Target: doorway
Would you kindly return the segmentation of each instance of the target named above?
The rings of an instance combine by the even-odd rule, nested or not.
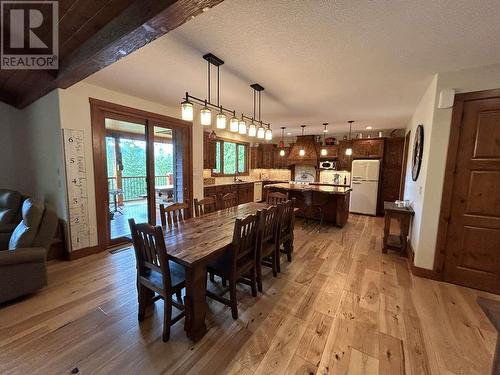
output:
[[[436,254],[436,269],[442,271],[444,280],[449,282],[500,294],[500,109],[500,90],[491,90],[457,95],[454,103],[440,218],[440,226],[438,236],[438,248]]]
[[[130,241],[128,218],[132,218],[137,222],[147,222],[153,225],[160,223],[159,204],[167,205],[177,202],[190,202],[192,194],[191,123],[176,119],[119,105],[91,99],[97,222],[99,247],[102,249]]]

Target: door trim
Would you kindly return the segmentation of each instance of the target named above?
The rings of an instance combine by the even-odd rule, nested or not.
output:
[[[464,107],[464,103],[468,101],[491,98],[500,98],[500,89],[488,90],[458,94],[455,97],[452,115],[450,132],[445,172],[439,220],[434,262],[434,270],[443,280],[446,255],[447,242],[448,234],[448,228],[452,205],[452,194],[455,181],[455,170],[457,157],[459,149],[460,134]]]
[[[155,121],[181,129],[185,132],[187,139],[184,143],[185,153],[187,160],[187,173],[183,174],[185,180],[184,184],[189,200],[190,208],[193,196],[193,168],[192,145],[192,122],[188,122],[183,120],[126,106],[93,98],[89,98],[91,114],[91,125],[93,156],[94,178],[97,230],[97,235],[98,243],[96,247],[99,252],[107,249],[108,236],[107,231],[107,215],[103,214],[99,208],[97,202],[104,202],[108,200],[103,189],[97,188],[107,181],[106,171],[103,161],[106,155],[104,147],[105,128],[101,126],[104,122],[104,118],[106,113],[118,116],[141,118],[145,120],[146,124],[146,141],[153,137],[148,132],[148,121]],[[147,160],[152,156],[150,152],[146,159]],[[147,168],[148,174],[151,173],[151,168]]]

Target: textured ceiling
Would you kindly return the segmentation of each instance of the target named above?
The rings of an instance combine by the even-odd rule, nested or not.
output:
[[[308,133],[320,133],[321,122],[329,122],[334,133],[346,129],[346,120],[356,120],[354,132],[371,125],[375,130],[405,127],[433,74],[500,62],[500,6],[498,0],[472,0],[364,1],[227,0],[168,34],[88,78],[87,82],[168,105],[178,105],[185,91],[200,97],[206,97],[206,63],[200,56],[210,51],[226,61],[221,70],[221,101],[223,105],[248,114],[252,113],[252,92],[248,85],[257,82],[264,86],[262,110],[263,121],[271,121],[276,134],[282,125],[297,135],[300,124],[308,124]]]

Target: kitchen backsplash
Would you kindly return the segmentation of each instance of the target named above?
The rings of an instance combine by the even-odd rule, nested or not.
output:
[[[267,180],[290,181],[291,177],[291,171],[283,169],[251,169],[248,176],[238,176],[238,178],[245,181]],[[215,177],[215,183],[228,183],[234,180],[233,176],[226,177]],[[203,171],[203,179],[211,178],[211,172],[208,168]]]

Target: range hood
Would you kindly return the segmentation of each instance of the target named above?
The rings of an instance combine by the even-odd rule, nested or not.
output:
[[[297,136],[297,141],[291,147],[288,158],[288,165],[312,165],[317,166],[318,164],[319,156],[317,143],[315,141],[315,135],[303,135],[301,136]],[[305,152],[304,156],[300,156],[300,151],[302,148]]]

